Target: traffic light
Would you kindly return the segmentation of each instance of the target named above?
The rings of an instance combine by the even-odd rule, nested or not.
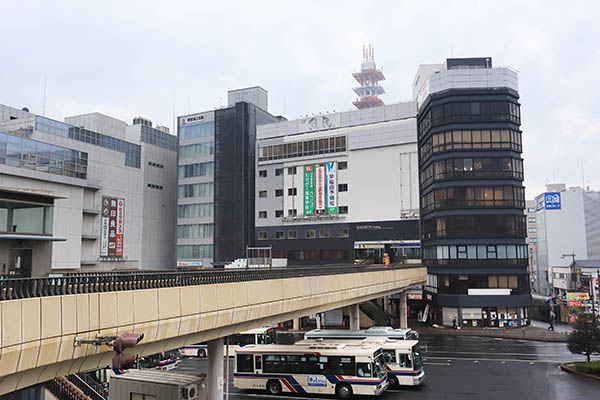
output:
[[[112,369],[130,369],[138,359],[138,354],[129,354],[123,353],[124,349],[133,347],[144,338],[144,334],[126,333],[112,341],[111,345],[113,349],[117,354],[112,358]]]

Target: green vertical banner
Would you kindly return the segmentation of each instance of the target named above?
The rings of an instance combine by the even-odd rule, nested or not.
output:
[[[315,200],[314,193],[314,165],[305,165],[304,168],[304,215],[314,215],[315,209],[314,210],[315,205],[314,204]]]

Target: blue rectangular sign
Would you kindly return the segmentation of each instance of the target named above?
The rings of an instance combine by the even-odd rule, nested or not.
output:
[[[544,194],[544,205],[546,210],[560,210],[561,208],[561,197],[559,192],[549,192]]]

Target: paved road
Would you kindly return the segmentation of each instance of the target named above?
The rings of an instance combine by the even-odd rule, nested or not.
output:
[[[422,387],[388,391],[378,398],[382,400],[403,399],[456,399],[515,400],[519,399],[534,400],[567,400],[596,399],[600,390],[600,383],[563,372],[557,367],[560,363],[584,358],[570,355],[564,343],[550,343],[475,337],[445,336],[421,336],[422,351],[426,372],[426,380]],[[332,400],[332,397],[299,395],[270,396],[260,392],[240,392],[230,384],[230,399],[235,400],[250,400],[276,398],[285,400],[324,399]],[[185,359],[179,366],[178,371],[191,373],[206,372],[206,359]]]

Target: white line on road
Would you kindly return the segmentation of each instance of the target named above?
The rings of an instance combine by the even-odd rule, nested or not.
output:
[[[525,362],[529,363],[533,361],[537,363],[558,363],[561,361],[555,360],[526,360],[510,359],[488,358],[477,358],[459,357],[451,359],[455,361],[457,360],[476,361],[493,361],[502,362],[500,361],[509,362]],[[446,357],[433,357],[429,356],[429,359],[433,359],[446,360]]]
[[[448,366],[451,364],[449,363],[438,363],[424,362],[425,365],[433,365]]]
[[[229,395],[232,396],[240,396],[262,398],[268,398],[279,399],[286,398],[278,395],[258,394],[248,393],[234,392],[230,392]],[[290,396],[289,398],[291,399],[300,400],[331,400],[331,398],[305,397]]]

